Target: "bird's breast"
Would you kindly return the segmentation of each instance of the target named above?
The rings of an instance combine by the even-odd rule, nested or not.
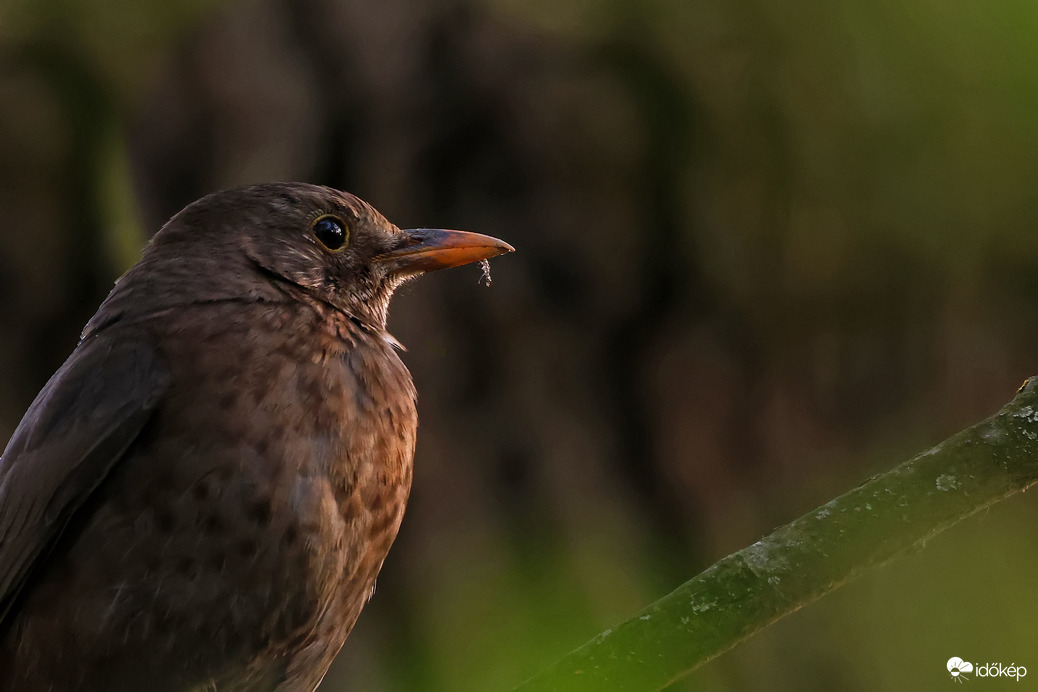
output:
[[[268,658],[305,670],[324,670],[343,642],[367,600],[378,571],[399,528],[411,483],[416,427],[415,395],[409,372],[391,349],[349,326],[315,319],[312,311],[264,306],[260,317],[247,306],[211,306],[191,319],[177,319],[178,339],[170,340],[157,323],[158,343],[182,345],[162,353],[173,377],[168,395],[103,491],[105,498],[86,531],[105,535],[104,541],[79,541],[79,545],[107,545],[89,555],[71,550],[68,558],[79,578],[89,578],[96,597],[93,608],[79,614],[83,631],[122,630],[127,641],[145,641],[163,632],[195,631],[198,638],[169,640],[185,660],[209,659],[214,668]]]

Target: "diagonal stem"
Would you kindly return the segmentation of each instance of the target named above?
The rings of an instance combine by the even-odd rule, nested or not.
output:
[[[1038,379],[1030,378],[1013,400],[991,417],[951,437],[931,449],[780,528],[750,546],[729,555],[621,625],[600,634],[544,671],[516,688],[514,692],[605,690],[646,691],[661,689],[780,618],[813,601],[871,569],[925,544],[928,539],[981,509],[1031,486],[1038,480]]]

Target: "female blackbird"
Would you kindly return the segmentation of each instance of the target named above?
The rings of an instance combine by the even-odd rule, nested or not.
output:
[[[264,184],[215,193],[188,206],[167,223],[115,287],[86,327],[79,345],[35,399],[0,458],[0,691],[311,691],[318,685],[357,619],[400,524],[410,487],[417,421],[414,386],[385,327],[390,296],[402,282],[421,273],[489,258],[513,250],[503,241],[477,234],[433,229],[399,230],[365,202],[345,192],[304,184]]]

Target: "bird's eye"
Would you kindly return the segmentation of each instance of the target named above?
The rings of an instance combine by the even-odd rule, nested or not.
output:
[[[315,237],[330,251],[338,251],[345,247],[349,238],[349,234],[344,222],[337,217],[330,215],[325,215],[316,219],[311,226],[312,231]]]

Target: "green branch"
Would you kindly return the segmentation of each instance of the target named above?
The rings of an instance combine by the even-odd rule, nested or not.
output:
[[[809,603],[869,570],[924,544],[929,538],[985,507],[1031,486],[1038,478],[1038,380],[1030,378],[1008,405],[994,416],[951,437],[935,447],[784,526],[754,544],[726,557],[617,628],[605,631],[539,675],[516,688],[515,692],[602,690],[647,691],[662,688],[780,618]]]

